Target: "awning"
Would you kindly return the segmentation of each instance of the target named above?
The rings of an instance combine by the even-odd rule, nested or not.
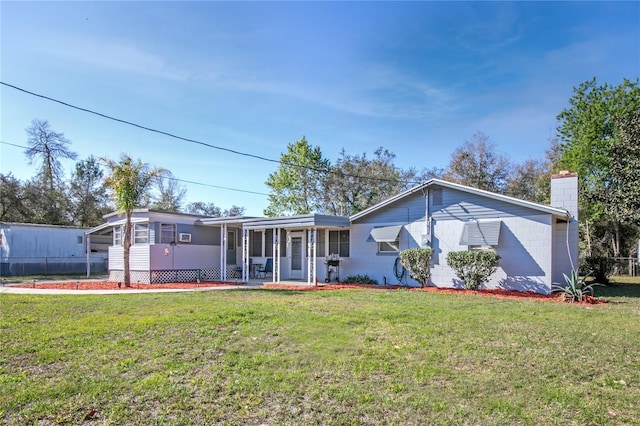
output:
[[[462,235],[460,241],[460,245],[489,246],[497,246],[499,238],[501,225],[502,220],[492,220],[490,221],[471,221],[464,224]]]
[[[402,225],[394,225],[392,226],[376,227],[371,230],[370,237],[373,240],[377,242],[385,242],[390,243],[395,242],[398,238],[399,233],[402,228]]]
[[[90,229],[84,233],[86,234],[92,234],[105,229],[120,225],[124,225],[127,219],[121,219],[116,221],[111,222],[107,222]],[[131,221],[132,224],[141,223],[148,223],[150,218],[132,218]]]

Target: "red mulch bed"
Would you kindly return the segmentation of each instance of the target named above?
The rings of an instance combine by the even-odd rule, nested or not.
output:
[[[272,289],[295,290],[326,290],[349,289],[364,289],[391,290],[404,289],[410,291],[416,291],[433,292],[466,295],[477,295],[489,297],[504,298],[511,298],[537,300],[559,302],[564,302],[561,296],[555,294],[547,295],[538,293],[531,291],[524,291],[497,289],[471,290],[450,288],[428,287],[423,288],[392,285],[391,286],[363,284],[341,284],[325,284],[318,286],[303,286],[272,284],[264,284],[262,288]],[[606,303],[606,301],[599,300],[588,295],[585,300],[580,304],[595,304]]]
[[[131,283],[130,288],[124,287],[123,283],[103,281],[80,281],[76,282],[43,282],[32,284],[25,284],[13,285],[13,287],[27,288],[48,289],[79,290],[148,290],[169,289],[188,289],[216,287],[234,285],[241,285],[244,283],[226,282],[203,282],[199,283],[195,282],[143,284]]]

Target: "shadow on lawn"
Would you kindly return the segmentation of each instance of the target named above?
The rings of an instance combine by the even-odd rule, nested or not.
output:
[[[605,286],[596,286],[595,289],[596,296],[605,298],[612,297],[621,297],[640,298],[640,284],[612,282]]]

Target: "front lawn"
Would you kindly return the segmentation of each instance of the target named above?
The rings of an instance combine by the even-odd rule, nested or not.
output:
[[[135,294],[103,296],[31,296],[4,294],[0,296],[0,423],[13,424],[111,424],[533,424],[640,424],[640,294],[606,295],[607,304],[585,306],[550,302],[407,291],[353,290],[324,291],[242,290],[171,294]]]

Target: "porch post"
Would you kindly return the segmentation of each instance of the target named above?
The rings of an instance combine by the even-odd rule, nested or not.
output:
[[[250,268],[249,267],[249,250],[248,237],[249,231],[243,227],[242,230],[242,279],[244,283],[249,281]]]
[[[226,281],[226,263],[227,241],[227,225],[222,223],[221,228],[221,241],[220,264],[220,269],[221,281]]]
[[[272,232],[273,232],[273,251],[272,249],[273,257],[273,268],[272,275],[274,283],[280,283],[280,228],[274,228]]]
[[[308,243],[308,278],[307,283],[310,284],[315,283],[316,275],[316,264],[317,260],[316,253],[316,246],[317,228],[308,229],[308,239],[307,237]]]

